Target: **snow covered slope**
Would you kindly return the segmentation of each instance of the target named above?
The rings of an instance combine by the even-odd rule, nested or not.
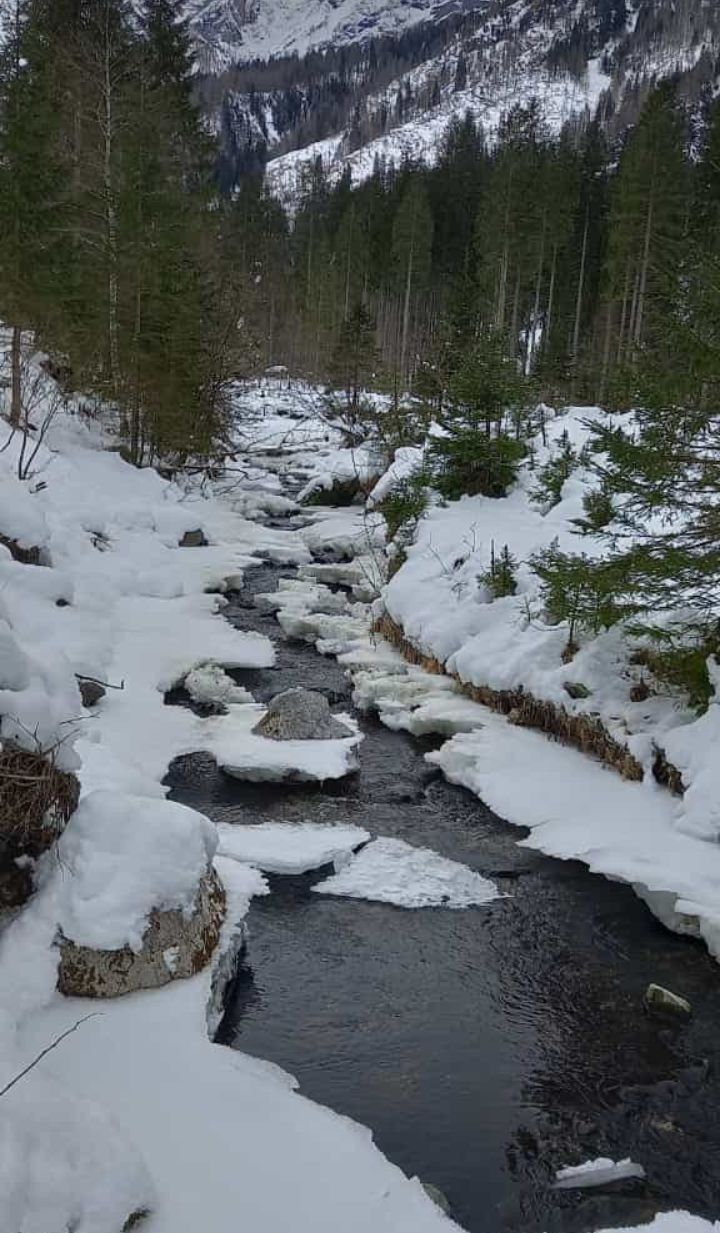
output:
[[[490,0],[209,0],[188,0],[187,11],[198,37],[233,51],[235,60],[266,59],[275,56],[306,53],[312,47],[353,42],[379,36],[397,33],[415,24],[442,19],[450,14],[487,6]]]
[[[269,9],[243,37],[239,55],[280,55],[319,44],[322,56],[273,60],[225,75],[223,142],[237,174],[242,172],[244,150],[270,158],[269,181],[274,191],[292,205],[302,170],[319,155],[334,180],[349,166],[356,183],[370,174],[376,161],[399,164],[406,157],[433,161],[450,119],[472,113],[491,137],[501,117],[514,105],[537,97],[546,120],[553,130],[582,113],[599,114],[611,132],[633,123],[649,82],[678,73],[691,101],[716,80],[720,33],[720,16],[714,0],[689,0],[680,7],[668,0],[549,0],[470,0],[464,5],[381,4],[380,0],[343,0],[329,22],[315,24],[312,16],[321,1],[302,7],[302,25],[297,24],[298,9],[286,0],[271,15]]]

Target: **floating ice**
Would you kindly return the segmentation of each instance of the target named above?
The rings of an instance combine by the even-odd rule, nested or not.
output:
[[[445,858],[429,849],[415,847],[396,839],[380,837],[364,848],[334,875],[313,888],[317,893],[380,901],[406,908],[441,907],[459,909],[488,903],[500,896],[494,883],[462,864]]]

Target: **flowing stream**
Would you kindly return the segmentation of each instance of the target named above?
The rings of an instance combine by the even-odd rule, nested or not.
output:
[[[629,888],[592,875],[579,863],[554,861],[517,846],[523,833],[496,818],[476,797],[444,781],[422,758],[429,745],[383,728],[374,717],[362,717],[361,773],[341,784],[321,787],[244,784],[227,778],[202,755],[177,760],[169,777],[173,797],[227,823],[307,820],[357,823],[376,835],[394,836],[465,863],[495,881],[505,897],[478,909],[409,911],[378,903],[313,895],[310,887],[328,872],[270,879],[273,893],[250,908],[248,950],[229,993],[219,1041],[277,1063],[298,1078],[301,1092],[370,1127],[379,1147],[406,1172],[441,1188],[458,1222],[471,1232],[579,1230],[642,1222],[657,1211],[679,1207],[717,1218],[720,1193],[720,971],[700,945],[665,932]],[[286,641],[275,620],[252,607],[253,592],[271,590],[289,568],[264,565],[246,575],[246,588],[227,609],[232,623],[270,635],[278,649],[275,668],[234,673],[261,701],[298,684],[325,692],[336,711],[350,708],[350,685],[338,665],[304,644]],[[619,1183],[594,1191],[553,1191],[554,1170],[600,1156],[629,1157],[645,1166],[648,1181]],[[691,999],[694,1013],[688,1024],[663,1021],[643,1011],[643,991],[654,980]]]

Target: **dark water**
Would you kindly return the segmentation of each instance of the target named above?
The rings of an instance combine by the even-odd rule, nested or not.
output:
[[[434,849],[493,878],[507,897],[478,909],[405,911],[391,906],[314,895],[310,888],[320,875],[271,879],[273,894],[250,909],[250,950],[230,995],[220,1040],[283,1066],[297,1076],[303,1093],[371,1127],[380,1148],[409,1174],[417,1174],[446,1192],[458,1221],[473,1233],[503,1229],[582,1230],[649,1219],[655,1211],[681,1207],[709,1216],[720,1213],[720,974],[702,947],[665,931],[628,889],[592,876],[579,864],[554,862],[516,846],[523,833],[497,819],[477,798],[446,783],[424,763],[421,743],[388,731],[371,718],[364,721],[361,774],[330,790],[245,785],[226,778],[200,756],[177,761],[170,776],[174,796],[222,821],[311,820],[351,822]],[[262,700],[295,684],[324,690],[336,709],[348,705],[348,683],[338,666],[309,647],[284,641],[276,622],[250,607],[250,591],[272,589],[282,569],[263,567],[248,576],[248,589],[229,614],[238,626],[267,632],[279,648],[275,669],[235,674]],[[601,1192],[553,1192],[549,1185],[556,1167],[602,1155],[632,1158],[646,1166],[648,1183],[623,1183]],[[644,1013],[641,995],[651,979],[689,997],[696,1013],[688,1025],[663,1022]]]

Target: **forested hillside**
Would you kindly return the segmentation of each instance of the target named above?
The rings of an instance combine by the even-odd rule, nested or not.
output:
[[[470,115],[447,126],[436,165],[377,166],[368,181],[353,188],[348,172],[338,184],[329,183],[319,158],[309,169],[293,220],[264,192],[261,172],[244,177],[237,192],[225,197],[217,145],[205,130],[192,98],[192,45],[171,0],[149,0],[141,14],[118,0],[87,4],[19,2],[3,57],[0,206],[3,313],[16,327],[13,416],[19,417],[20,333],[31,327],[82,387],[119,400],[133,458],[173,447],[203,451],[221,427],[225,382],[264,365],[282,363],[317,379],[371,384],[400,393],[408,388],[439,407],[486,337],[519,365],[518,377],[542,397],[580,397],[629,406],[646,376],[682,384],[693,397],[713,380],[718,232],[716,219],[718,110],[710,92],[689,95],[685,77],[646,89],[636,124],[613,131],[598,118],[579,117],[554,133],[538,99],[507,111],[492,142]],[[372,48],[347,52],[347,76],[360,66]],[[412,36],[395,53],[412,61]],[[438,46],[452,36],[452,22],[437,32]],[[671,339],[674,372],[664,373]],[[306,64],[308,87],[319,76]]]
[[[611,142],[597,123],[570,126],[557,138],[548,133],[537,104],[514,109],[503,122],[497,143],[489,148],[471,117],[450,127],[437,165],[432,169],[408,165],[392,173],[379,168],[368,182],[353,190],[347,180],[330,189],[317,166],[291,230],[278,207],[263,197],[259,181],[245,183],[234,205],[246,233],[258,238],[247,246],[246,274],[265,271],[257,290],[267,362],[285,362],[319,378],[348,379],[355,364],[365,378],[391,389],[411,388],[439,406],[489,334],[503,353],[519,362],[519,381],[531,383],[536,396],[591,399],[629,406],[646,374],[700,391],[713,377],[716,302],[714,275],[719,261],[715,187],[719,108],[687,109],[671,82],[649,94],[636,127]],[[673,372],[665,370],[672,339]]]
[[[670,75],[681,76],[683,94],[694,100],[716,80],[719,48],[716,15],[709,0],[638,0],[585,0],[580,6],[567,0],[496,0],[442,11],[442,19],[429,22],[424,12],[400,8],[408,27],[389,34],[370,23],[359,32],[313,50],[285,55],[279,42],[271,59],[252,59],[241,49],[239,60],[224,73],[201,80],[199,91],[222,137],[224,180],[231,185],[245,171],[268,163],[269,180],[274,192],[292,205],[298,198],[303,177],[316,157],[322,157],[327,173],[335,183],[349,167],[355,184],[370,176],[375,160],[398,165],[407,157],[434,163],[446,124],[470,113],[492,139],[505,112],[537,96],[545,122],[556,132],[572,119],[597,114],[605,130],[615,135],[634,122],[648,89]]]
[[[486,349],[517,364],[518,400],[572,398],[630,406],[649,381],[668,398],[706,405],[715,381],[720,249],[717,172],[720,112],[710,93],[689,96],[685,77],[646,89],[636,124],[616,131],[584,116],[553,133],[537,99],[512,107],[491,143],[470,115],[446,128],[436,165],[379,166],[364,184],[329,183],[319,159],[310,170],[293,220],[264,190],[261,173],[247,177],[229,198],[217,183],[218,147],[205,130],[192,97],[190,37],[170,0],[148,0],[140,16],[119,0],[83,4],[20,2],[2,60],[0,200],[3,315],[14,324],[13,418],[20,418],[23,329],[33,329],[76,386],[118,401],[130,456],[138,460],[165,452],[208,453],[221,434],[227,381],[276,363],[341,386],[373,385],[399,396],[409,389],[433,408],[472,406]]]
[[[243,304],[242,288],[219,256],[225,213],[217,211],[213,176],[215,153],[191,98],[192,51],[186,30],[176,24],[175,5],[167,0],[148,0],[137,17],[123,2],[78,4],[70,0],[20,0],[8,29],[0,69],[0,262],[3,319],[14,326],[11,420],[15,425],[27,416],[30,392],[23,347],[24,331],[31,331],[54,356],[66,383],[117,403],[129,457],[138,462],[165,453],[208,452],[222,430],[225,385],[242,342],[236,326]]]

